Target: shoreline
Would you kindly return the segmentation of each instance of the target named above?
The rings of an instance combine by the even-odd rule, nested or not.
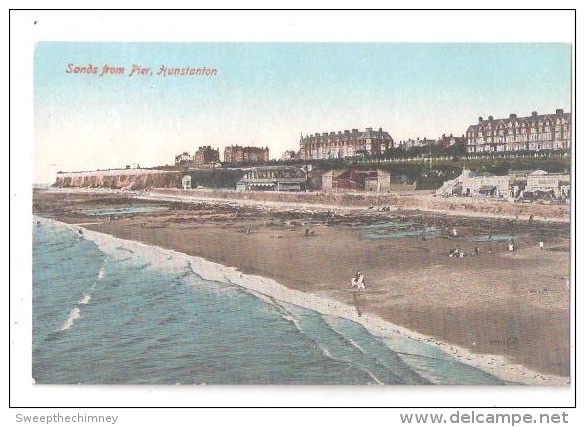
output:
[[[212,190],[185,190],[162,188],[154,188],[150,191],[129,191],[104,188],[96,188],[92,189],[79,187],[65,188],[58,187],[47,190],[54,193],[103,195],[108,194],[124,195],[139,200],[163,201],[188,203],[201,202],[208,202],[229,204],[234,203],[250,206],[262,206],[278,208],[291,208],[356,211],[367,209],[370,204],[371,199],[381,199],[382,203],[374,206],[387,206],[394,210],[413,211],[474,218],[521,220],[529,221],[531,207],[540,213],[534,216],[533,222],[570,223],[570,206],[566,206],[567,215],[557,216],[541,214],[541,211],[559,209],[564,210],[565,205],[547,205],[529,204],[519,205],[506,201],[495,201],[487,199],[451,198],[441,198],[435,199],[429,195],[398,194],[374,195],[370,193],[289,193],[298,196],[312,195],[316,197],[326,196],[348,196],[362,198],[359,202],[344,204],[327,203],[272,200],[265,200],[266,192],[248,192],[242,193],[234,191]],[[475,204],[480,206],[485,205],[494,209],[502,206],[528,212],[521,212],[520,214],[488,212],[484,211],[470,210],[469,206]],[[430,200],[430,205],[439,205],[448,204],[448,207],[426,206]]]
[[[385,212],[342,207],[332,212],[326,207],[268,204],[254,202],[194,200],[169,201],[136,199],[132,194],[112,196],[112,192],[81,193],[77,191],[49,192],[34,195],[41,203],[36,210],[66,223],[86,224],[86,228],[119,238],[194,256],[284,285],[287,289],[342,304],[354,310],[361,309],[364,318],[375,318],[428,340],[438,342],[450,352],[455,351],[470,365],[469,358],[487,367],[518,375],[513,381],[526,383],[525,378],[534,375],[534,384],[568,384],[570,376],[556,374],[567,371],[569,364],[568,333],[568,289],[564,278],[568,273],[567,239],[556,237],[567,225],[553,223],[529,225],[527,221],[502,219],[445,216],[405,210]],[[425,244],[412,237],[364,239],[356,224],[375,224],[387,220],[408,224],[423,223],[446,229],[456,224],[462,234],[486,233],[489,228],[518,234],[518,253],[506,253],[505,242],[493,242],[495,254],[487,256],[488,243],[462,239],[430,238]],[[157,201],[169,208],[163,212],[125,216],[109,221],[77,214],[75,208],[101,207],[124,204],[152,206]],[[356,303],[345,286],[351,271],[356,265],[365,270],[369,289]],[[464,245],[467,251],[475,244],[481,248],[482,256],[453,260],[444,255],[452,244]],[[548,250],[539,252],[533,241],[536,232],[544,232]],[[507,337],[517,337],[519,348],[506,348]],[[316,231],[316,237],[305,238],[302,223]],[[511,274],[518,275],[525,283],[509,280]],[[246,226],[255,229],[252,234],[244,233]],[[335,254],[334,264],[328,254]],[[539,268],[530,267],[536,261]]]
[[[522,365],[514,364],[502,356],[487,354],[476,354],[466,349],[402,327],[372,314],[358,314],[355,308],[341,302],[291,289],[269,278],[255,275],[245,274],[236,268],[223,265],[203,258],[150,244],[146,245],[159,251],[169,252],[189,263],[193,272],[206,280],[226,280],[243,288],[280,301],[316,311],[321,314],[339,317],[359,323],[375,336],[382,339],[390,339],[397,335],[436,347],[446,354],[467,365],[479,369],[504,381],[524,385],[570,385],[570,378],[544,374],[530,369]],[[133,246],[145,244],[139,241],[122,239],[112,235],[91,230],[80,226],[92,224],[71,224],[33,214],[34,221],[54,222],[75,232],[80,228],[84,228],[84,237],[94,241],[102,251],[104,246],[113,241],[118,245]]]

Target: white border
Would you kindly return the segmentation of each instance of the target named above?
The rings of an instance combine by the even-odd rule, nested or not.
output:
[[[471,12],[390,11],[386,12],[305,12],[234,12],[41,12],[23,11],[11,13],[10,69],[11,73],[10,198],[11,334],[11,404],[18,406],[212,406],[409,406],[416,405],[439,406],[568,406],[573,404],[573,387],[555,388],[516,387],[506,388],[482,387],[254,387],[138,387],[122,386],[116,387],[32,386],[30,376],[30,282],[31,233],[30,229],[33,125],[32,120],[32,62],[35,42],[42,40],[141,41],[255,41],[440,42],[573,42],[574,24],[572,12],[491,11]]]

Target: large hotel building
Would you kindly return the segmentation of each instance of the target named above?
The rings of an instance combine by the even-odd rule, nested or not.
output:
[[[224,161],[230,163],[255,162],[269,162],[269,148],[255,147],[250,146],[244,147],[237,145],[233,145],[225,148],[224,151]]]
[[[468,127],[466,135],[466,148],[468,153],[520,151],[560,150],[569,149],[571,142],[571,113],[566,113],[561,109],[557,109],[556,113],[540,115],[533,111],[531,116],[518,118],[515,113],[504,119],[495,119],[491,116],[486,120],[479,116],[479,123]]]
[[[303,137],[301,134],[300,145],[300,158],[304,160],[319,159],[339,159],[367,154],[372,155],[382,154],[387,149],[393,147],[394,142],[389,133],[380,128],[377,131],[367,127],[365,131],[361,132],[356,129],[334,132],[330,132],[318,133]]]

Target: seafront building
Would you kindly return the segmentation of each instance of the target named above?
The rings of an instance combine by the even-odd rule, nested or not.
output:
[[[214,149],[210,146],[204,146],[198,148],[193,157],[193,162],[194,166],[198,166],[209,165],[219,163],[220,160],[219,149]]]
[[[188,165],[192,163],[192,157],[187,151],[175,156],[175,165],[177,166],[184,165]]]
[[[214,149],[209,146],[204,146],[199,148],[192,157],[188,152],[184,152],[176,156],[175,157],[175,166],[183,166],[206,167],[215,166],[219,165],[219,149]]]
[[[396,143],[396,147],[406,150],[419,147],[426,147],[430,145],[435,145],[436,141],[431,139],[418,137],[415,139],[410,138],[406,140],[401,140]]]
[[[460,137],[453,136],[452,132],[450,135],[447,135],[443,134],[440,138],[435,141],[435,145],[440,148],[444,149],[456,145],[461,144],[461,146],[465,145],[466,139],[464,135]]]
[[[566,150],[570,148],[571,140],[571,113],[566,113],[561,109],[557,109],[554,114],[539,114],[535,111],[528,117],[519,117],[515,114],[510,114],[509,118],[501,119],[495,119],[490,115],[486,121],[480,116],[477,124],[469,126],[466,133],[466,153],[499,152],[513,152],[524,151],[537,152],[543,150]]]
[[[316,133],[306,136],[301,136],[299,143],[300,147],[300,159],[304,160],[327,159],[342,159],[348,157],[383,154],[385,150],[394,147],[394,142],[389,133],[381,128],[374,130],[371,127],[362,132],[356,129],[333,132]]]
[[[246,169],[243,177],[236,183],[236,190],[241,191],[301,191],[306,190],[308,177],[306,171],[301,168],[293,166],[265,166]]]
[[[565,173],[549,173],[543,170],[525,171],[511,171],[506,175],[496,175],[486,172],[477,172],[463,169],[461,175],[451,180],[444,182],[442,186],[436,190],[436,195],[446,196],[485,197],[505,198],[512,200],[547,198],[559,201],[568,200],[571,196],[571,190],[570,175]]]
[[[345,169],[343,170],[333,170],[325,171],[321,176],[321,190],[326,192],[367,191],[385,192],[398,191],[411,191],[415,189],[415,184],[414,180],[409,180],[407,176],[403,175],[391,175],[391,173],[380,169],[372,170]]]
[[[554,197],[563,199],[571,197],[571,191],[570,174],[558,174],[548,173],[542,170],[537,170],[526,176],[526,185],[524,191],[532,193],[540,192],[541,193],[551,193]]]
[[[281,161],[288,161],[295,160],[299,158],[299,154],[293,150],[286,150],[282,155],[280,158]]]
[[[260,147],[247,146],[245,147],[237,145],[232,145],[224,148],[224,162],[229,163],[240,163],[263,162],[269,162],[269,147],[264,148]]]

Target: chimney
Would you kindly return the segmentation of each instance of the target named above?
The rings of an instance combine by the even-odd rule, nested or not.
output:
[[[513,120],[517,119],[517,115],[515,114],[510,114],[510,119]]]
[[[482,123],[483,121],[483,117],[479,117],[478,121],[480,122],[478,123]]]
[[[562,115],[564,111],[562,110],[564,109],[557,109],[556,112],[557,115]]]
[[[537,111],[532,111],[532,117],[536,117],[537,115]]]
[[[379,129],[379,132],[383,132],[383,130],[381,126]]]
[[[488,118],[489,121],[493,121],[493,116],[490,115]]]

